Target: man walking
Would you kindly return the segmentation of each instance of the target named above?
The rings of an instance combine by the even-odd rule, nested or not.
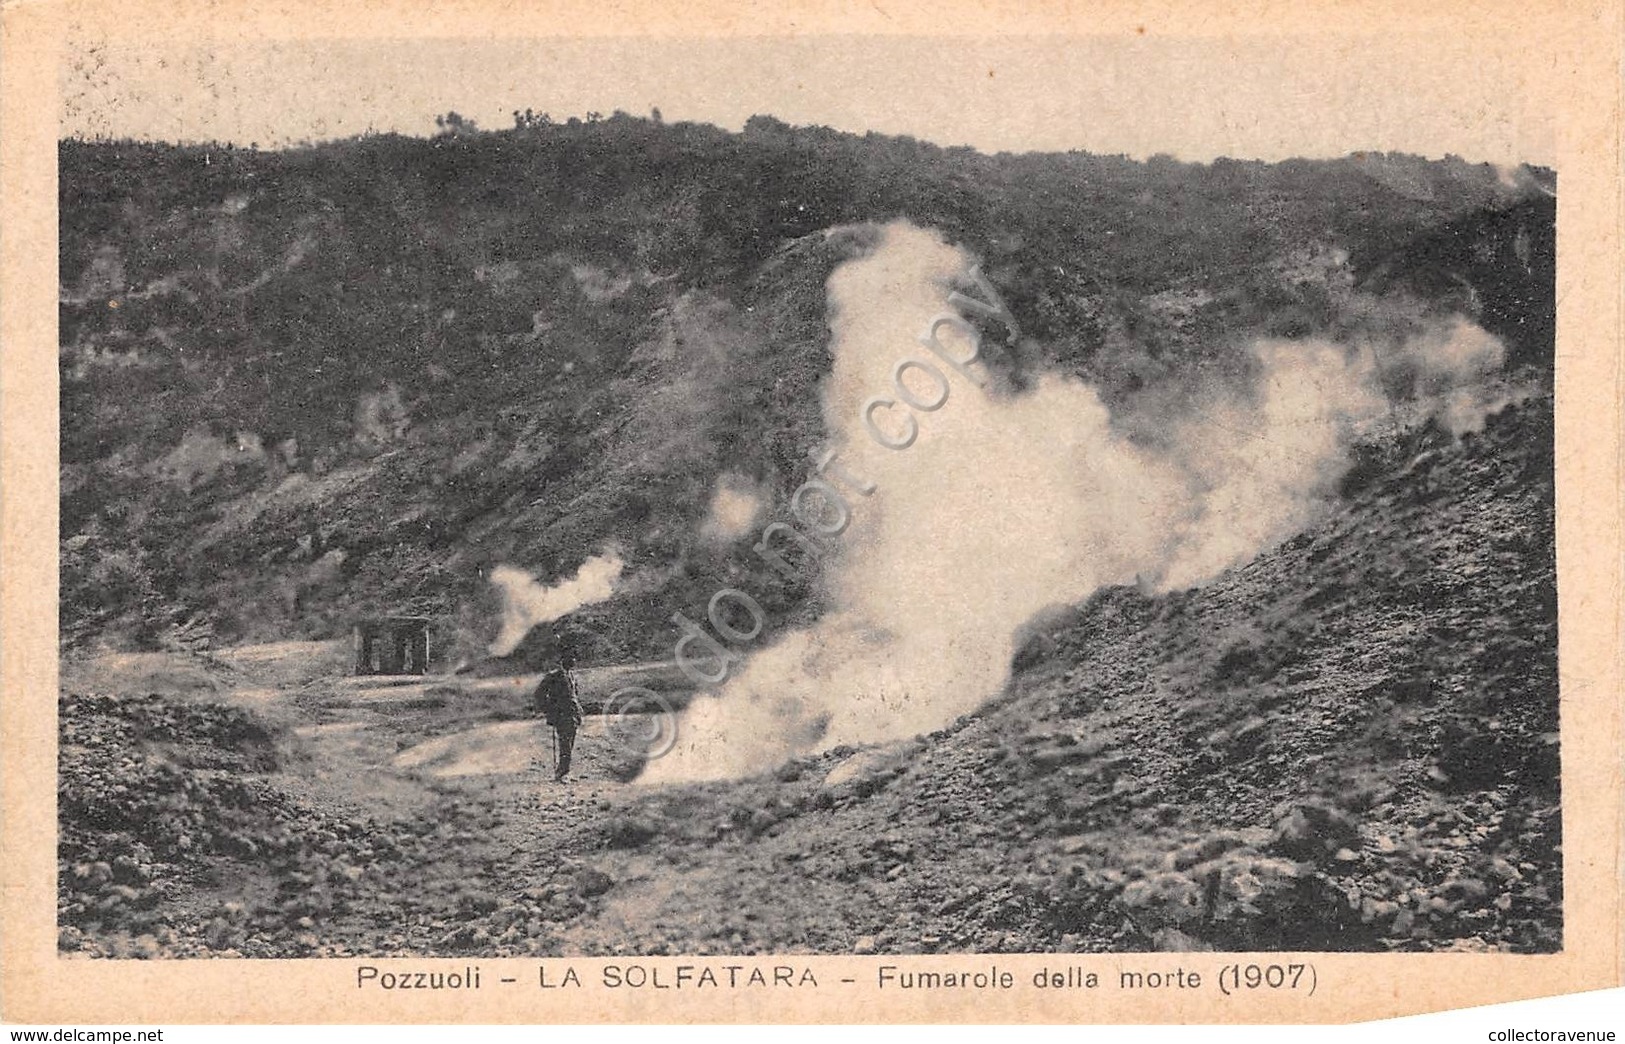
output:
[[[555,782],[564,782],[570,770],[573,747],[579,727],[583,719],[583,709],[579,699],[573,670],[574,660],[573,653],[561,643],[557,656],[557,666],[543,677],[532,697],[537,710],[554,732],[557,744]]]

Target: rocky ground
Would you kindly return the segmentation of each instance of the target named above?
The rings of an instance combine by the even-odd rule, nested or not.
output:
[[[143,664],[66,664],[61,707],[59,924],[64,953],[123,957],[822,952],[1104,951],[1156,949],[1557,950],[1563,941],[1550,400],[1508,408],[1462,442],[1379,460],[1347,480],[1343,504],[1310,530],[1200,589],[1162,597],[1113,589],[1033,631],[1006,691],[979,712],[906,745],[830,752],[748,782],[656,788],[629,783],[604,721],[592,718],[580,744],[580,779],[564,787],[548,782],[546,735],[523,714],[523,682],[360,687],[342,680],[342,649],[318,643]]]

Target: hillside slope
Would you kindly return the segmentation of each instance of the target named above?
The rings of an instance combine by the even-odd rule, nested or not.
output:
[[[732,930],[759,947],[848,948],[867,935],[882,952],[942,949],[987,951],[1133,948],[1330,949],[1477,947],[1549,950],[1560,946],[1561,894],[1550,420],[1542,403],[1497,416],[1485,433],[1406,470],[1402,462],[1320,527],[1197,591],[1157,598],[1111,589],[1044,630],[1005,697],[958,727],[880,755],[863,755],[827,780],[828,760],[804,767],[801,778],[712,791],[728,829],[714,835],[687,795],[651,798],[644,812],[655,833],[646,848],[675,865],[642,937],[650,944],[674,931],[661,915],[682,916],[696,944],[724,948]],[[780,903],[750,893],[770,881]],[[625,863],[599,861],[614,877]]]
[[[699,536],[718,483],[738,481],[780,501],[799,483],[822,432],[817,384],[829,367],[823,281],[862,241],[828,231],[906,216],[978,254],[1023,326],[1027,364],[1085,376],[1113,403],[1235,360],[1251,337],[1337,336],[1457,310],[1481,319],[1537,365],[1550,338],[1464,296],[1443,265],[1438,286],[1403,278],[1413,244],[1439,241],[1517,286],[1498,288],[1497,301],[1550,303],[1551,199],[1505,186],[1489,165],[1371,156],[1319,162],[1185,164],[1082,155],[995,156],[754,119],[744,133],[618,118],[419,141],[385,136],[272,153],[205,147],[66,142],[61,148],[62,630],[66,645],[156,648],[179,634],[213,633],[219,642],[342,635],[355,615],[404,610],[435,616],[443,667],[480,654],[494,611],[484,576],[505,561],[554,580],[613,543],[628,560],[628,595],[582,614],[590,660],[666,655],[672,636],[664,620],[729,581],[731,554]],[[813,584],[762,592],[773,619],[793,624],[819,612]],[[1348,295],[1359,279],[1384,302],[1376,311]]]
[[[365,778],[365,806],[321,784],[295,758],[270,771],[271,743],[236,712],[190,711],[166,698],[64,697],[62,918],[66,951],[119,955],[512,954],[1100,951],[1154,949],[1559,949],[1562,937],[1551,401],[1540,398],[1491,416],[1482,434],[1379,462],[1339,509],[1299,537],[1197,590],[1159,597],[1111,588],[1033,632],[1008,690],[982,710],[915,742],[801,759],[764,778],[711,785],[628,787],[603,774],[608,750],[590,734],[583,742],[583,780],[567,790],[546,785],[538,735],[520,741],[518,764],[421,778],[395,752],[453,727],[443,716],[485,729],[502,708],[472,699],[381,706],[330,770]],[[289,695],[302,708],[319,692],[305,674]],[[155,777],[184,782],[152,798]]]

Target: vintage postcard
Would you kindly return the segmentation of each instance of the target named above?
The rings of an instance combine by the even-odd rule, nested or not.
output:
[[[11,1022],[1339,1022],[1595,989],[1620,984],[1620,4],[1054,5],[119,4],[34,1],[3,8],[4,1000]]]

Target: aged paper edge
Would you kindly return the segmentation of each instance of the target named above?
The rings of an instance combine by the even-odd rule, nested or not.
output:
[[[1621,985],[1621,401],[1621,6],[1603,0],[1530,6],[1522,3],[1281,3],[925,4],[568,2],[533,9],[494,0],[434,4],[237,2],[182,8],[158,2],[60,3],[37,0],[4,7],[0,60],[0,425],[0,709],[1,1001],[7,1021],[266,1023],[1119,1022],[1347,1022],[1538,997]],[[1557,955],[1257,955],[1260,963],[1312,962],[1319,982],[1314,997],[1165,990],[1152,997],[1104,988],[1088,994],[1018,988],[1042,967],[1081,965],[1113,978],[1119,969],[1216,971],[1241,955],[1205,954],[589,959],[568,960],[589,984],[609,962],[654,967],[788,964],[812,969],[821,987],[794,991],[535,989],[541,964],[560,973],[565,960],[375,961],[405,969],[479,964],[487,981],[513,975],[529,987],[423,996],[357,991],[354,961],[90,961],[58,959],[55,940],[55,826],[57,462],[55,160],[58,60],[68,38],[204,38],[221,42],[310,37],[777,36],[808,34],[1122,36],[1144,33],[1185,36],[1332,34],[1348,37],[1351,57],[1387,35],[1450,34],[1462,45],[1511,55],[1523,75],[1507,89],[1529,91],[1554,105],[1560,183],[1557,366],[1557,459],[1565,873],[1565,949]],[[1019,987],[1008,991],[876,991],[876,966],[890,962],[921,970],[1008,968]]]

